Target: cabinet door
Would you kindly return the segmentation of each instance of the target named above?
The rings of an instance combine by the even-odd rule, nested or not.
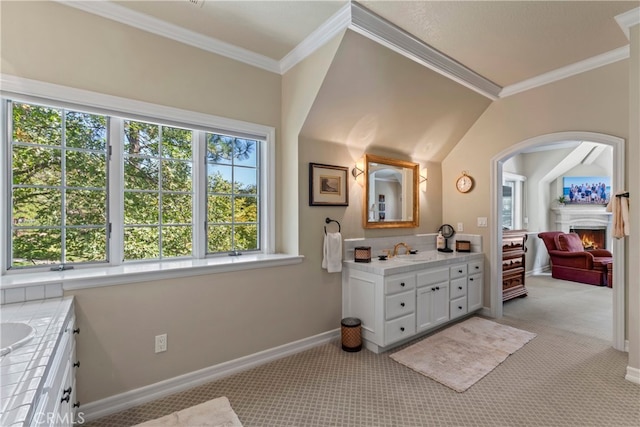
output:
[[[449,291],[447,281],[439,284],[431,286],[419,288],[417,292],[416,326],[417,332],[419,332],[430,329],[449,320]]]
[[[468,277],[467,287],[468,309],[469,312],[482,308],[483,304],[483,277],[482,272],[478,274],[473,274]]]

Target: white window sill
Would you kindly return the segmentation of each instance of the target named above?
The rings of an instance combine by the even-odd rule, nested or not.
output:
[[[261,254],[254,255],[247,254],[239,256],[210,258],[204,259],[123,264],[119,266],[109,267],[81,268],[59,272],[55,271],[18,274],[11,274],[0,277],[0,289],[7,289],[52,284],[62,284],[63,290],[71,290],[148,281],[246,270],[289,265],[301,263],[304,257],[300,255],[272,254],[268,255]]]

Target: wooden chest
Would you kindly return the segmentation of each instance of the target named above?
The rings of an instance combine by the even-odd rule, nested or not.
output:
[[[525,286],[525,259],[526,249],[525,245],[527,238],[526,230],[511,230],[507,231],[503,231],[502,248],[503,291],[503,301],[528,294]]]

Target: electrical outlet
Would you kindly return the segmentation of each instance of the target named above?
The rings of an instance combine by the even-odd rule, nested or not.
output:
[[[155,336],[155,353],[158,353],[162,352],[167,351],[167,334],[161,334],[163,335],[159,335]]]
[[[464,231],[464,227],[462,222],[458,222],[457,225],[457,230],[458,232],[462,232]]]

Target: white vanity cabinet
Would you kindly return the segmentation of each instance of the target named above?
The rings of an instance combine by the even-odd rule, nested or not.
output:
[[[483,278],[482,274],[483,254],[450,256],[445,262],[421,262],[412,264],[395,261],[383,263],[374,261],[370,264],[361,265],[347,261],[343,270],[343,317],[358,317],[362,323],[362,337],[366,348],[377,353],[387,350],[456,319],[482,308]]]

